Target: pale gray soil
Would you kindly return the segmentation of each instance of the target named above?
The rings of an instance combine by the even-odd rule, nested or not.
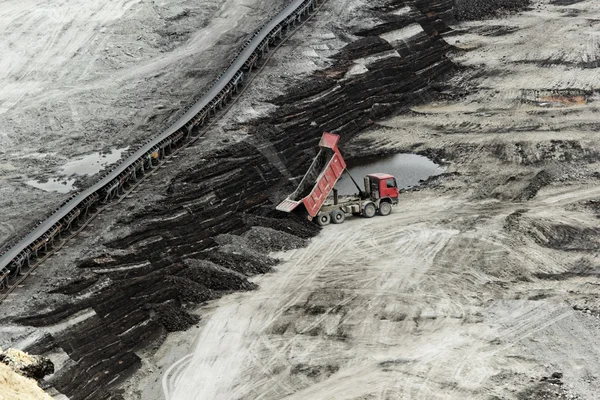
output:
[[[150,363],[160,369],[141,382],[161,382],[165,399],[243,398],[248,399],[595,399],[600,389],[597,372],[600,354],[595,343],[599,333],[597,243],[598,161],[598,95],[589,89],[597,89],[598,70],[593,63],[599,55],[597,22],[600,18],[600,8],[595,1],[584,1],[566,7],[554,2],[537,0],[532,10],[505,18],[459,24],[445,39],[468,52],[454,52],[453,61],[466,68],[451,82],[468,94],[454,99],[427,104],[376,125],[347,146],[349,153],[365,143],[374,142],[373,148],[433,150],[450,158],[453,177],[437,180],[430,189],[405,194],[392,216],[349,220],[344,224],[329,226],[306,248],[274,255],[285,259],[274,274],[258,278],[259,291],[226,296],[202,311],[205,320],[188,339],[182,335],[168,339]],[[551,177],[536,183],[541,173]]]
[[[327,227],[307,248],[277,255],[287,259],[274,274],[257,280],[262,289],[221,299],[191,346],[191,352],[165,371],[163,383],[168,399],[268,398],[313,399],[461,399],[513,398],[511,392],[555,371],[564,371],[567,388],[590,400],[598,390],[597,382],[587,382],[600,358],[592,338],[600,326],[599,318],[577,312],[564,302],[555,282],[514,282],[517,275],[528,276],[542,268],[550,268],[549,261],[559,255],[553,250],[542,251],[520,235],[508,236],[502,229],[506,216],[520,206],[516,204],[503,206],[495,202],[470,202],[463,196],[423,193],[407,195],[389,218],[349,219],[344,225]],[[532,219],[561,213],[561,219],[574,216],[560,211],[567,201],[555,192],[532,205]],[[486,214],[486,224],[468,230],[468,223]],[[581,190],[579,198],[597,198],[600,190]],[[570,282],[566,287],[582,291],[585,282]],[[535,301],[527,298],[546,292],[549,298]]]

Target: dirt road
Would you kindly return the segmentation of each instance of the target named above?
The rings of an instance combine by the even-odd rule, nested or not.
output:
[[[406,318],[406,303],[430,294],[409,291],[429,268],[435,256],[459,231],[448,229],[431,229],[416,214],[408,218],[401,212],[385,220],[394,227],[391,231],[381,218],[366,222],[356,219],[343,226],[334,226],[325,230],[308,248],[284,254],[288,261],[278,268],[278,273],[260,280],[261,289],[250,294],[230,297],[223,301],[204,329],[198,340],[198,347],[184,368],[165,376],[164,385],[169,399],[238,398],[254,397],[277,398],[296,392],[297,396],[307,396],[316,390],[320,398],[340,398],[347,390],[357,396],[356,387],[348,386],[347,381],[361,375],[362,389],[367,393],[379,388],[376,363],[389,360],[391,347],[397,346],[396,339],[386,340],[388,334],[401,327],[398,321]],[[333,374],[318,389],[312,385],[315,378],[323,378]],[[403,260],[404,267],[399,268],[398,257]]]
[[[564,389],[592,399],[598,384],[586,382],[600,358],[600,353],[592,344],[599,325],[597,317],[582,314],[561,301],[562,292],[532,300],[533,295],[556,291],[557,282],[519,282],[518,276],[527,277],[537,271],[557,268],[556,252],[533,245],[530,237],[506,234],[505,219],[522,205],[493,202],[470,202],[465,199],[424,192],[405,196],[391,216],[348,220],[345,224],[328,226],[307,248],[280,254],[285,260],[273,275],[259,278],[260,290],[222,298],[197,339],[194,351],[167,370],[162,380],[166,399],[281,399],[386,399],[409,398],[414,399],[505,398],[518,388],[559,370],[573,387]],[[552,194],[529,206],[531,216],[561,215],[566,204],[563,194]],[[581,190],[575,199],[598,198],[600,189]],[[585,216],[564,215],[571,219]]]

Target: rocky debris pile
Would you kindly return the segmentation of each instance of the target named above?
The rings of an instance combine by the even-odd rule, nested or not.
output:
[[[223,267],[206,260],[188,259],[185,262],[188,267],[180,272],[179,275],[190,280],[205,286],[214,292],[221,291],[244,291],[256,289],[256,285],[248,281],[246,276],[242,274]]]
[[[200,317],[191,314],[182,309],[180,306],[173,301],[169,301],[164,303],[155,305],[149,305],[149,308],[156,313],[156,319],[160,324],[164,326],[167,332],[184,331],[200,321]]]
[[[16,372],[25,377],[40,380],[46,376],[54,373],[54,365],[48,358],[29,354],[16,349],[9,349],[4,352],[0,348],[0,362],[6,365]]]
[[[285,232],[278,231],[267,227],[255,226],[240,236],[236,235],[226,234],[220,235],[215,238],[216,242],[223,247],[231,246],[238,249],[241,253],[251,254],[255,257],[271,258],[264,255],[271,252],[283,251],[303,247],[307,244],[306,240]]]
[[[236,240],[235,242],[228,243],[206,251],[203,254],[204,259],[232,270],[240,273],[246,276],[250,276],[272,272],[272,268],[278,261],[270,257],[265,253],[261,253],[241,243],[234,243],[240,241]],[[236,236],[217,236],[214,241],[226,238],[239,238]]]
[[[275,252],[280,251],[285,251],[305,247],[308,241],[297,236],[284,232],[279,231],[266,227],[256,226],[258,227],[253,227],[243,235],[249,245],[259,251]]]
[[[467,21],[492,17],[498,13],[505,12],[513,12],[525,9],[531,5],[531,0],[455,0],[455,14],[457,19]]]
[[[167,284],[174,286],[179,294],[179,298],[183,304],[194,303],[199,304],[218,297],[216,293],[200,282],[195,281],[182,276],[168,276],[165,280]]]

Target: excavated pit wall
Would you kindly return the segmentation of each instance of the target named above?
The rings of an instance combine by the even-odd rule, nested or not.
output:
[[[48,383],[74,400],[120,398],[113,389],[141,365],[138,351],[155,343],[169,331],[182,330],[195,323],[198,317],[188,312],[193,306],[235,290],[250,290],[255,287],[246,277],[270,271],[276,261],[264,256],[265,251],[285,249],[291,241],[298,245],[319,231],[315,226],[294,216],[280,215],[273,211],[274,204],[294,188],[294,178],[302,175],[314,156],[321,133],[325,130],[338,132],[346,142],[378,119],[438,96],[438,84],[455,68],[445,55],[450,48],[440,35],[453,20],[452,1],[408,1],[393,0],[372,2],[370,13],[379,21],[369,29],[358,29],[351,33],[358,37],[341,50],[330,67],[289,90],[288,94],[272,100],[278,107],[273,114],[249,124],[250,139],[226,146],[173,179],[162,200],[122,222],[135,227],[131,233],[106,243],[109,253],[79,263],[82,276],[55,290],[70,299],[49,309],[16,319],[16,323],[37,327],[53,325],[81,315],[88,316],[69,328],[56,334],[46,334],[27,349],[37,354],[61,350],[70,358]],[[289,234],[289,240],[277,243],[276,238]],[[236,240],[246,238],[242,245]]]

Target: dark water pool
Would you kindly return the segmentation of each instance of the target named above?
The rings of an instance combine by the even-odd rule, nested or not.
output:
[[[365,175],[372,173],[387,173],[395,176],[399,187],[402,188],[407,188],[419,185],[419,181],[443,173],[446,169],[423,156],[412,154],[396,154],[396,155],[384,157],[371,157],[355,159],[348,163],[347,168],[362,189],[363,185],[363,179]],[[352,194],[357,192],[356,186],[352,182],[346,173],[336,185],[340,194]]]

